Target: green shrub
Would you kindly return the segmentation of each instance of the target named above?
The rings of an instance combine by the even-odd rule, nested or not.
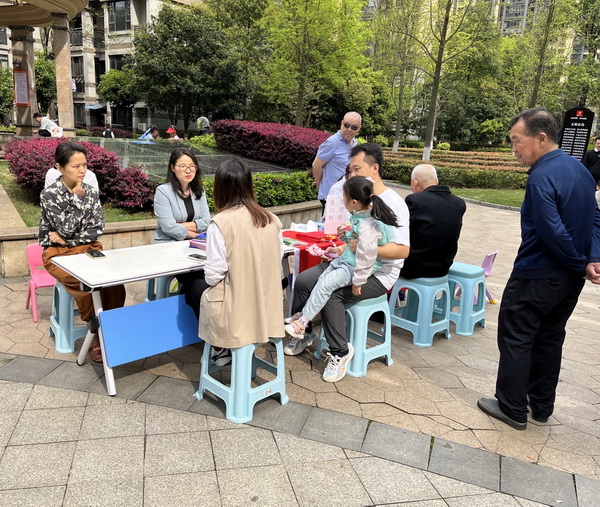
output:
[[[437,172],[440,183],[451,187],[470,188],[505,189],[516,189],[525,188],[527,177],[527,173],[509,171],[474,169],[462,169],[447,167],[438,167]],[[406,162],[391,161],[389,162],[384,162],[383,173],[384,178],[388,180],[393,180],[406,185],[410,185],[410,177],[414,164],[410,162]]]
[[[8,126],[0,125],[0,132],[12,132],[12,133],[16,132],[16,128],[14,125]]]
[[[206,147],[210,148],[215,149],[217,148],[217,144],[213,134],[213,133],[201,136],[196,136],[189,139],[188,141],[192,146],[197,147]]]
[[[388,145],[388,137],[381,134],[375,136],[371,141],[377,144],[378,144],[383,147],[387,147]]]
[[[358,145],[359,144],[363,144],[369,141],[366,138],[362,137],[356,137],[355,139]]]
[[[279,173],[257,174],[253,174],[254,191],[257,202],[264,207],[269,207],[303,202],[313,200],[317,198],[317,191],[312,179],[307,172],[303,171],[288,173]],[[213,177],[205,177],[203,181],[207,199],[211,213],[216,211],[213,198]]]
[[[404,140],[399,142],[400,146],[406,147],[409,148],[418,148],[422,149],[424,146],[424,141],[414,140]]]
[[[92,137],[92,132],[86,129],[76,129],[76,137]]]
[[[449,151],[451,147],[450,143],[444,142],[440,143],[438,143],[437,148],[437,149],[447,151]]]

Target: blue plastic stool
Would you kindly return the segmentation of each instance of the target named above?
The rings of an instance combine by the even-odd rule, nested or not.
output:
[[[54,287],[53,297],[52,312],[50,319],[50,336],[53,336],[55,340],[55,350],[60,353],[72,353],[75,349],[75,341],[85,337],[88,329],[86,325],[82,326],[74,326],[74,316],[77,315],[77,309],[74,309],[74,303],[72,295],[68,293],[64,285],[57,281]]]
[[[172,283],[176,278],[174,275],[169,275],[147,280],[145,302],[157,300],[179,295],[179,290],[171,292],[170,287]]]
[[[354,377],[362,377],[366,375],[368,363],[374,359],[385,356],[387,366],[393,365],[391,354],[391,329],[389,308],[386,293],[378,297],[355,302],[345,305],[346,317],[346,335],[354,348],[354,355],[348,367],[347,374]],[[369,329],[368,324],[370,317],[377,312],[383,312],[385,317],[382,333],[378,333]],[[322,350],[328,348],[324,333],[322,325],[315,355],[316,358],[320,358]],[[377,341],[378,345],[367,348],[367,338]]]
[[[226,406],[226,418],[230,421],[236,423],[245,423],[252,420],[254,406],[257,402],[274,394],[279,393],[281,405],[286,404],[289,399],[286,393],[285,384],[285,369],[283,347],[281,338],[273,338],[269,340],[275,344],[277,352],[277,361],[276,365],[254,355],[256,344],[250,344],[240,348],[232,349],[231,380],[230,387],[213,378],[210,374],[226,367],[210,366],[210,359],[214,347],[205,342],[201,365],[199,388],[195,395],[198,400],[202,399],[205,391],[209,391],[223,400]],[[256,372],[259,367],[275,375],[277,378],[253,388],[251,384],[252,379],[256,377]]]
[[[449,326],[450,322],[450,296],[447,276],[434,278],[420,278],[409,280],[401,278],[394,284],[389,301],[389,307],[391,324],[410,331],[413,335],[413,344],[420,347],[432,347],[434,335],[439,332],[443,332],[446,338],[450,338]],[[402,307],[396,307],[399,293],[402,288],[408,289],[406,296],[406,305]],[[441,297],[437,297],[441,291]]]
[[[454,262],[449,271],[448,276],[450,291],[450,319],[456,326],[456,334],[464,336],[469,336],[473,334],[475,325],[478,324],[485,328],[485,305],[486,299],[485,272],[483,268],[478,266],[462,263]],[[457,296],[457,284],[460,288],[460,296]],[[458,306],[458,311],[453,310]]]

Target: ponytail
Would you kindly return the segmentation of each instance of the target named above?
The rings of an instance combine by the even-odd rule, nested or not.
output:
[[[371,215],[373,218],[389,226],[398,227],[397,217],[390,207],[377,195],[373,194],[371,197],[372,210]]]
[[[344,193],[351,199],[356,200],[366,207],[372,205],[372,210],[371,214],[373,218],[387,225],[398,227],[396,215],[385,203],[382,199],[373,193],[373,182],[362,176],[356,176],[347,180],[344,184]]]

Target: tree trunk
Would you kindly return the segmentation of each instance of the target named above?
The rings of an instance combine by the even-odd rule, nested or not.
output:
[[[531,108],[535,107],[537,103],[541,81],[543,75],[546,55],[546,50],[548,46],[548,42],[550,29],[553,20],[555,9],[555,0],[552,0],[550,4],[545,24],[544,34],[540,46],[538,54],[536,70],[534,76],[533,89],[529,100],[528,107]]]
[[[452,10],[453,0],[447,0],[446,3],[444,20],[440,34],[438,51],[435,61],[435,70],[433,79],[431,95],[429,105],[428,115],[422,160],[429,161],[431,153],[437,113],[437,101],[445,48],[447,41],[447,34],[449,23],[451,8]]]
[[[398,112],[396,124],[396,128],[393,146],[392,151],[397,153],[398,149],[401,131],[404,115],[404,106],[403,99],[404,101],[405,81],[404,79],[405,71],[404,68],[401,73],[401,77],[400,82],[398,96]]]
[[[298,90],[296,102],[295,125],[298,126],[302,126],[303,115],[304,111],[305,91],[306,82],[303,74],[299,81],[298,86]]]

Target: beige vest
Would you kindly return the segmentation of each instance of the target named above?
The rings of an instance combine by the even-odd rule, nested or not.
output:
[[[206,290],[201,298],[199,333],[200,338],[217,347],[238,348],[253,343],[263,343],[268,341],[269,337],[284,337],[281,253],[281,241],[279,235],[281,224],[278,218],[272,215],[273,221],[264,228],[255,228],[252,224],[250,214],[244,206],[215,214],[213,220],[218,226],[225,240],[227,265],[229,269],[224,279],[215,286]]]

